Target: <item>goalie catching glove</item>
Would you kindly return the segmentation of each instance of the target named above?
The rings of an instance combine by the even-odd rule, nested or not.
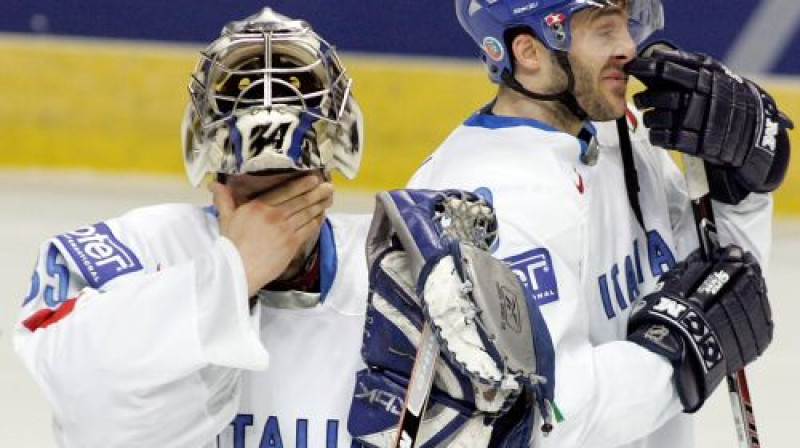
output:
[[[550,336],[536,305],[526,294],[511,270],[487,252],[494,241],[497,227],[493,209],[481,197],[461,191],[398,190],[379,194],[367,243],[370,291],[362,352],[367,369],[358,372],[348,425],[351,435],[368,446],[385,447],[393,445],[424,323],[430,324],[441,350],[435,369],[434,383],[417,437],[419,447],[456,446],[468,447],[505,446],[527,446],[531,438],[536,407],[548,423],[554,389],[554,355]]]
[[[716,250],[712,262],[704,261],[698,250],[672,268],[660,278],[657,291],[646,296],[637,303],[628,324],[629,340],[667,358],[675,367],[674,378],[678,394],[686,412],[697,411],[726,375],[733,374],[757,358],[771,342],[774,328],[765,284],[759,264],[750,253],[734,245]]]
[[[704,54],[682,51],[662,42],[657,42],[642,50],[639,56],[626,66],[626,73],[637,77],[648,89],[634,96],[635,105],[644,111],[644,123],[650,130],[650,139],[653,144],[668,149],[675,149],[704,159],[707,163],[712,198],[725,203],[736,204],[751,192],[769,192],[775,190],[784,179],[789,164],[790,146],[787,130],[794,128],[791,120],[779,110],[772,97],[752,81],[740,77],[712,58]]]

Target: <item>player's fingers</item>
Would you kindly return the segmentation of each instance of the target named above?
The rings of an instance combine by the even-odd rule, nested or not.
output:
[[[635,77],[646,84],[653,79],[657,79],[660,73],[660,68],[657,61],[648,57],[636,57],[625,65],[624,69],[626,73]]]
[[[677,63],[668,61],[664,63],[663,70],[660,77],[665,81],[671,82],[680,87],[691,90],[697,88],[698,82],[699,72],[696,70]]]
[[[672,129],[675,125],[675,115],[672,111],[657,109],[647,111],[643,115],[643,122],[646,127],[650,129]]]
[[[325,211],[333,204],[333,196],[327,196],[321,200],[299,210],[289,218],[289,224],[291,228],[300,229],[309,223],[319,219],[323,219]]]
[[[675,134],[672,130],[663,128],[661,129],[650,129],[649,134],[650,140],[653,145],[659,146],[664,148],[668,148],[672,149],[675,145]]]
[[[323,182],[313,189],[303,194],[293,198],[280,205],[288,215],[293,215],[306,209],[313,205],[328,201],[332,201],[334,189],[332,183],[328,182]]]
[[[304,194],[317,187],[321,181],[317,176],[310,174],[306,174],[292,179],[278,187],[270,190],[258,197],[257,200],[267,205],[276,206],[284,203]]]
[[[650,54],[653,58],[674,63],[686,67],[693,69],[698,69],[702,67],[706,67],[710,65],[712,60],[707,54],[698,52],[691,52],[675,49],[670,50],[661,48],[662,49],[656,49]]]
[[[226,225],[229,221],[231,216],[236,208],[235,205],[234,199],[229,187],[216,181],[214,181],[209,184],[208,189],[212,193],[213,203],[218,212],[218,218],[222,226]]]
[[[318,215],[311,219],[307,221],[302,225],[298,227],[296,233],[299,241],[306,241],[317,236],[319,234],[320,228],[325,218],[324,213]]]
[[[695,155],[700,154],[700,135],[696,132],[688,130],[679,130],[674,137],[674,148],[688,154]]]
[[[640,109],[648,109],[653,108],[673,110],[677,110],[681,107],[685,100],[682,98],[686,95],[678,91],[662,90],[644,90],[646,91],[635,94],[633,98],[636,106]]]

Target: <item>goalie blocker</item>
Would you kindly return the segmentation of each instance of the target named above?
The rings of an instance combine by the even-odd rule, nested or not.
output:
[[[774,327],[764,279],[759,265],[752,254],[732,245],[717,250],[710,262],[704,260],[699,250],[661,276],[657,291],[646,296],[638,302],[629,321],[629,340],[665,357],[674,365],[674,378],[678,394],[686,412],[694,412],[700,408],[724,377],[741,369],[762,354],[772,340]]]
[[[398,425],[424,323],[430,324],[441,350],[435,365],[434,383],[416,440],[419,447],[456,446],[527,446],[532,435],[536,406],[548,422],[554,390],[553,349],[548,331],[538,310],[510,269],[487,252],[494,238],[496,223],[491,206],[474,194],[460,191],[398,190],[379,195],[367,243],[367,258],[370,268],[370,289],[362,353],[367,368],[358,373],[348,424],[351,433],[360,443],[377,447],[391,447],[396,438]]]

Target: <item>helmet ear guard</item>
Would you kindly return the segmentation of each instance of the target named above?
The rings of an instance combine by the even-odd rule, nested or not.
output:
[[[236,174],[280,170],[340,170],[346,177],[353,178],[359,167],[363,142],[363,117],[351,93],[352,82],[345,71],[334,48],[315,33],[307,23],[279,15],[266,8],[258,14],[226,25],[220,36],[203,51],[189,85],[191,101],[187,106],[182,125],[183,154],[187,175],[192,185],[198,185],[208,173]]]

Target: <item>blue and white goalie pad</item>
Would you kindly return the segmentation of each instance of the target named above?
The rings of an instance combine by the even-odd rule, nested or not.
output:
[[[385,447],[393,445],[424,322],[430,324],[440,346],[440,356],[436,362],[434,382],[417,439],[420,447],[456,446],[473,447],[498,446],[527,446],[531,438],[536,407],[547,424],[554,389],[553,348],[549,333],[537,307],[508,267],[488,253],[496,238],[497,224],[492,206],[477,195],[461,191],[396,190],[379,194],[367,243],[370,289],[362,353],[367,368],[358,374],[347,428],[356,440],[370,446]]]

